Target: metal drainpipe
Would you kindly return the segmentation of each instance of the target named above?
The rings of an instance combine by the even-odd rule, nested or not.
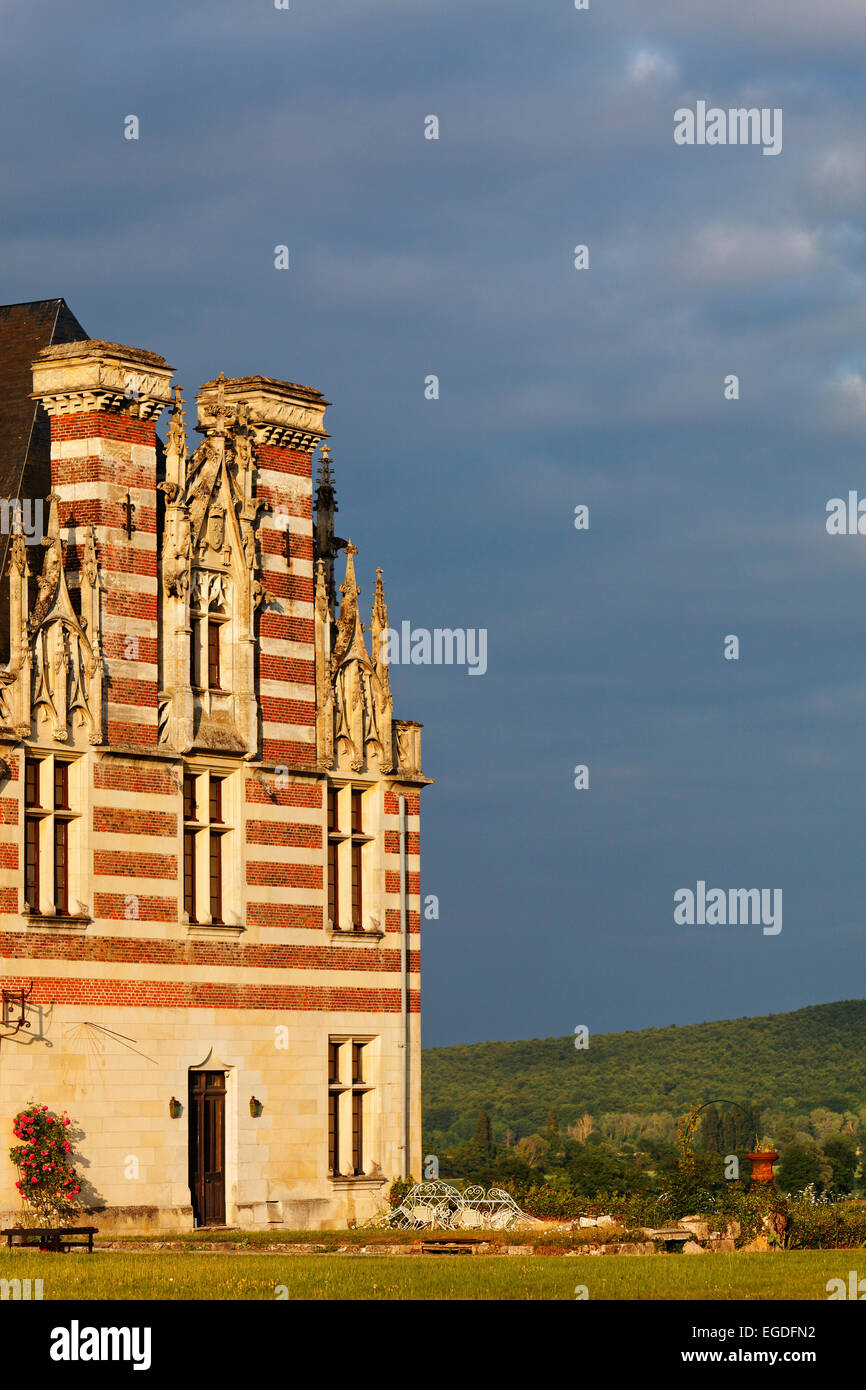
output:
[[[407,908],[408,884],[407,857],[407,804],[405,796],[401,794],[398,799],[400,846],[400,910],[401,932],[401,1099],[402,1123],[401,1146],[401,1179],[405,1181],[408,1175],[410,1146],[410,1065],[409,1042],[408,979],[408,912]]]

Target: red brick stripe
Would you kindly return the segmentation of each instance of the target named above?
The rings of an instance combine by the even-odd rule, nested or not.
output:
[[[157,617],[157,600],[156,595],[147,595],[139,592],[131,593],[115,590],[104,594],[104,610],[106,614],[122,617],[132,617],[155,622]]]
[[[274,638],[283,640],[313,644],[315,639],[314,624],[312,619],[300,618],[267,612],[260,617],[260,634],[262,638]]]
[[[268,470],[312,479],[312,456],[301,451],[271,446],[261,445],[256,448],[256,463],[259,471]]]
[[[311,577],[300,576],[292,572],[288,573],[269,571],[267,578],[267,588],[274,597],[280,599],[285,599],[312,604],[314,591],[313,581]]]
[[[178,795],[181,789],[168,769],[148,767],[136,762],[131,763],[112,760],[94,764],[94,773],[93,784],[95,789],[109,789],[165,795]]]
[[[153,467],[145,467],[117,458],[104,458],[100,456],[83,456],[75,458],[52,458],[51,465],[53,487],[66,487],[81,483],[106,483],[153,492],[155,485],[155,461]]]
[[[61,500],[58,506],[60,525],[65,528],[71,525],[81,526],[89,524],[120,529],[126,529],[126,513],[121,504],[97,497],[72,501]],[[135,530],[134,534],[157,534],[157,514],[155,509],[136,503],[136,509],[133,515]],[[70,546],[70,554],[78,554],[78,547]],[[97,548],[101,558],[102,551],[97,539]]]
[[[323,923],[322,909],[298,905],[263,902],[247,901],[247,924],[264,928],[285,929],[308,929],[321,930]]]
[[[47,934],[0,932],[0,959],[58,960],[72,962],[131,962],[148,965],[214,967],[237,969],[309,969],[327,972],[359,970],[380,973],[399,973],[401,951],[395,946],[375,949],[345,942],[323,945],[270,944],[256,945],[217,941],[170,941],[145,938],[84,936],[52,931]],[[410,952],[410,971],[417,972],[421,964],[418,950]]]
[[[285,530],[262,527],[259,532],[262,555],[286,556]],[[298,560],[313,561],[313,547],[312,536],[290,529],[290,553],[293,561]]]
[[[157,559],[155,549],[146,549],[134,542],[127,546],[102,545],[98,547],[98,558],[101,571],[104,575],[124,573],[148,577],[155,577],[157,572]],[[79,571],[83,546],[69,546],[66,554],[71,558],[73,570]]]
[[[142,419],[131,415],[107,410],[76,413],[51,417],[51,441],[95,438],[121,440],[155,447],[155,421]]]
[[[398,932],[402,931],[401,922],[401,915],[399,909],[386,909],[385,916],[385,924],[386,932]],[[407,925],[410,932],[420,932],[420,912],[409,910],[407,914]]]
[[[176,856],[149,854],[138,851],[129,853],[118,851],[94,850],[94,874],[113,875],[122,877],[139,878],[174,879],[178,871]]]
[[[35,978],[30,1004],[63,1004],[114,1007],[236,1009],[258,1009],[332,1012],[336,1010],[348,1010],[364,1013],[399,1013],[401,1006],[400,990],[304,986],[268,986],[264,987],[148,981],[130,981]],[[30,976],[4,978],[6,988],[28,988]],[[410,1012],[420,1013],[420,993],[414,990],[410,995]]]
[[[312,518],[311,494],[298,494],[268,483],[259,475],[257,495],[271,510],[265,515],[270,518],[281,512],[291,518],[305,522],[311,522]]]
[[[262,679],[277,680],[315,686],[315,663],[311,660],[294,659],[263,653],[260,658],[260,674]]]
[[[278,821],[248,820],[246,828],[246,839],[248,844],[266,844],[323,850],[323,834],[321,826]]]
[[[316,712],[315,703],[291,699],[284,699],[263,694],[260,698],[261,713],[263,721],[271,723],[280,723],[290,725],[314,725]]]
[[[157,699],[158,687],[155,680],[141,680],[118,676],[108,675],[109,702],[114,705],[121,704],[151,708],[157,708]]]
[[[248,861],[246,868],[246,882],[253,885],[283,887],[288,886],[321,889],[323,885],[323,869],[321,865],[302,865],[287,863]]]
[[[386,893],[398,894],[400,890],[400,878],[399,871],[392,871],[386,870],[385,877],[385,889]],[[407,875],[408,881],[408,890],[410,895],[418,895],[420,891],[420,876],[417,872],[412,874],[411,872]]]
[[[290,766],[316,765],[316,752],[315,745],[311,743],[306,743],[264,739],[261,759],[265,762]]]
[[[127,655],[127,637],[122,634],[110,632],[103,634],[102,643],[104,655],[109,659],[121,659],[125,661],[135,660]],[[156,664],[158,657],[158,646],[157,639],[136,634],[138,645],[138,662],[143,663]]]
[[[400,830],[386,830],[384,836],[384,844],[385,852],[391,854],[400,854]],[[420,853],[420,833],[408,831],[407,836],[407,854],[416,855]]]
[[[171,836],[177,833],[177,815],[152,811],[141,811],[94,806],[93,811],[93,827],[96,832],[142,835],[160,835]]]
[[[266,787],[257,778],[249,777],[245,782],[246,801],[250,803],[321,809],[322,803],[322,793],[321,784],[291,783],[284,787],[277,787],[273,776],[267,778]]]
[[[178,920],[178,898],[146,896],[137,896],[138,904],[138,919],[127,919],[132,920],[170,922]],[[126,918],[126,894],[94,893],[93,902],[94,918],[113,920]]]
[[[148,747],[155,748],[157,744],[157,729],[155,724],[148,726],[109,720],[108,725],[108,744]]]

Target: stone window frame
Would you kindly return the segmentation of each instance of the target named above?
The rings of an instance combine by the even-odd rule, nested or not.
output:
[[[21,872],[22,914],[31,926],[44,925],[83,926],[92,920],[88,902],[90,892],[88,818],[91,802],[86,790],[87,757],[69,750],[45,749],[28,746],[24,748],[22,799],[22,861]],[[26,900],[27,844],[28,824],[37,823],[38,898],[35,906]],[[65,902],[58,907],[55,876],[57,828],[65,825],[66,846]],[[66,790],[68,803],[64,806],[56,805],[55,769],[59,766],[67,768]],[[27,804],[27,764],[37,765],[37,803]]]
[[[347,1183],[381,1180],[381,1164],[373,1155],[380,1117],[378,1107],[380,1087],[380,1058],[379,1039],[376,1035],[357,1033],[329,1033],[327,1065],[327,1175],[332,1182]],[[360,1114],[360,1171],[356,1171],[357,1118]],[[333,1118],[336,1110],[337,1168],[333,1163]],[[355,1079],[355,1048],[363,1059],[360,1077]],[[338,1058],[338,1074],[334,1077],[332,1062],[335,1050]]]
[[[182,812],[180,820],[180,886],[179,899],[182,924],[192,931],[239,934],[244,930],[246,904],[243,877],[245,858],[241,849],[244,823],[241,800],[243,792],[243,769],[234,764],[195,756],[184,760],[182,767]],[[212,840],[214,835],[219,836],[221,868],[221,915],[216,919],[212,914]],[[194,916],[188,913],[186,895],[187,835],[193,836]],[[220,821],[211,820],[211,781],[218,781],[220,788]],[[192,818],[187,815],[187,778],[193,779],[195,800]]]
[[[326,783],[325,806],[325,886],[323,914],[326,931],[332,940],[381,941],[384,937],[385,892],[384,881],[384,791],[381,783],[332,776]],[[352,863],[353,852],[361,846],[362,875],[361,896],[361,923],[353,922]],[[336,921],[332,918],[329,885],[332,849],[336,845],[338,913]],[[353,831],[352,793],[361,793],[363,807],[362,832]],[[331,793],[337,793],[337,828],[331,828]]]

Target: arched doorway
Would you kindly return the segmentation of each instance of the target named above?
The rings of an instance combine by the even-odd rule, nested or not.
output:
[[[190,1069],[189,1077],[189,1182],[195,1226],[224,1225],[226,1221],[226,1071],[210,1056],[204,1067]]]

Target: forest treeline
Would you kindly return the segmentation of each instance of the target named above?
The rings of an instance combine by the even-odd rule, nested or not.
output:
[[[591,1134],[610,1143],[673,1142],[678,1117],[695,1104],[723,1099],[758,1113],[765,1129],[820,1138],[823,1131],[862,1129],[851,1121],[866,1108],[866,999],[815,1006],[789,1013],[588,1037],[588,1046],[576,1049],[574,1037],[479,1043],[424,1051],[423,1065],[424,1152],[448,1152],[474,1139],[480,1111],[489,1117],[492,1142],[509,1150],[532,1136],[547,1138],[551,1111],[555,1111],[558,1133],[584,1143]]]

